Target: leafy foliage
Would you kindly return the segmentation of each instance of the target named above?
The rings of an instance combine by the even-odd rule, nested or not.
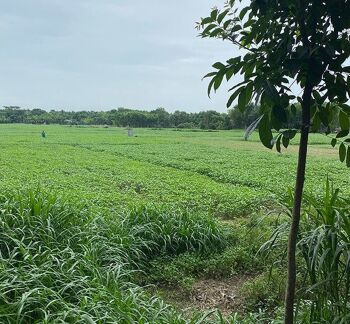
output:
[[[248,6],[241,8],[236,4],[242,1],[229,0],[222,11],[214,8],[209,17],[203,18],[198,24],[202,37],[222,38],[239,46],[244,54],[229,59],[225,64],[218,62],[213,65],[215,71],[208,74],[211,79],[208,89],[209,96],[212,89],[217,90],[220,86],[224,77],[228,80],[239,71],[243,76],[243,81],[230,89],[233,93],[228,102],[228,108],[238,97],[238,109],[244,111],[248,103],[253,99],[260,101],[262,117],[259,121],[259,137],[264,146],[271,149],[276,146],[277,151],[281,152],[281,142],[285,148],[297,133],[292,129],[283,130],[283,124],[288,123],[288,116],[295,111],[293,104],[297,101],[302,105],[302,123],[299,129],[301,133],[296,178],[294,203],[288,243],[288,270],[285,303],[285,324],[294,323],[294,302],[296,283],[296,245],[300,218],[307,157],[308,141],[311,125],[313,131],[318,131],[322,123],[328,134],[337,109],[341,129],[335,137],[343,139],[339,148],[340,160],[350,167],[350,151],[348,143],[350,107],[346,104],[350,97],[350,69],[346,62],[350,55],[350,4],[348,0],[310,1],[295,0],[291,1],[281,0],[251,1]],[[295,84],[301,88],[302,95],[294,95],[292,87]],[[277,136],[273,137],[273,131],[279,132]],[[336,140],[332,139],[331,143],[334,147]]]
[[[295,134],[295,129],[281,130],[283,126],[295,113],[295,102],[302,102],[302,96],[294,94],[297,86],[311,89],[311,123],[313,131],[317,131],[322,126],[329,130],[330,126],[335,118],[339,119],[340,129],[336,138],[341,139],[340,152],[340,159],[348,161],[350,167],[349,130],[350,107],[347,103],[350,96],[350,69],[346,61],[350,54],[350,5],[348,1],[252,1],[242,9],[239,1],[228,1],[222,10],[214,8],[209,16],[201,19],[198,25],[202,37],[221,38],[239,46],[241,55],[229,59],[224,63],[218,62],[213,65],[214,71],[206,75],[211,79],[208,90],[210,92],[219,88],[224,78],[228,81],[240,72],[244,80],[231,88],[232,93],[227,104],[229,108],[238,99],[238,109],[244,111],[249,103],[255,100],[261,102],[261,114],[265,116],[260,120],[259,129],[260,139],[266,147],[271,148],[275,145],[279,152],[281,149],[281,142],[286,148]],[[272,131],[276,130],[279,134],[273,138]]]
[[[58,111],[52,110],[48,111],[40,109],[22,109],[19,107],[6,107],[0,110],[0,124],[5,123],[53,124],[74,125],[111,125],[121,127],[168,128],[172,127],[179,128],[221,129],[229,129],[240,127],[234,121],[230,115],[211,110],[192,113],[177,110],[172,113],[167,112],[164,108],[160,108],[150,111],[123,108],[113,109],[109,111]]]

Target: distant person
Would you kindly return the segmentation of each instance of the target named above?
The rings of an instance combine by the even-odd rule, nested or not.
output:
[[[41,133],[42,138],[46,138],[47,136],[46,132],[43,130]]]

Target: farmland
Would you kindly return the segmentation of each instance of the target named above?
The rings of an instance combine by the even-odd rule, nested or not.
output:
[[[261,146],[256,135],[249,142],[243,141],[243,131],[202,132],[146,129],[136,129],[134,137],[128,137],[125,130],[120,128],[69,127],[59,126],[44,126],[49,136],[44,139],[39,136],[43,126],[17,125],[2,125],[0,129],[1,135],[1,153],[0,175],[2,188],[19,188],[23,186],[41,186],[50,190],[61,192],[73,198],[86,199],[92,204],[107,208],[112,208],[137,204],[169,204],[211,213],[216,216],[232,218],[240,214],[245,214],[248,208],[256,209],[265,202],[274,202],[294,184],[297,146],[292,146],[282,154],[268,151]],[[346,193],[350,193],[344,166],[337,161],[337,151],[329,145],[330,140],[320,135],[314,135],[311,140],[306,185],[307,190],[316,191],[322,188],[325,173],[337,184],[343,187]]]
[[[256,133],[248,142],[243,140],[243,131],[212,131],[160,129],[134,129],[135,136],[128,138],[126,129],[118,128],[64,126],[0,125],[0,186],[2,193],[0,210],[5,220],[0,237],[0,248],[9,252],[12,245],[16,257],[7,256],[6,262],[2,263],[1,303],[10,305],[8,310],[0,307],[1,322],[11,322],[12,315],[25,322],[32,322],[37,318],[47,318],[48,322],[65,317],[68,322],[81,322],[98,319],[104,314],[106,323],[114,320],[129,323],[141,318],[143,322],[180,323],[199,321],[203,314],[180,312],[186,302],[186,295],[202,280],[232,280],[232,276],[254,276],[255,281],[246,284],[247,306],[264,297],[251,295],[278,292],[276,286],[266,292],[265,272],[269,259],[254,256],[272,231],[272,220],[258,222],[257,218],[266,214],[288,195],[288,188],[293,187],[297,158],[297,147],[294,142],[282,155],[262,148]],[[327,174],[334,185],[342,188],[342,195],[350,195],[350,180],[345,166],[338,162],[338,151],[329,145],[330,139],[320,135],[311,135],[305,191],[315,193],[322,192]],[[180,293],[180,302],[172,300],[170,287]],[[177,308],[171,308],[152,295],[159,295]],[[6,282],[17,282],[16,288],[6,286]],[[40,136],[44,128],[47,134],[46,139]],[[15,238],[11,244],[5,238],[10,236]],[[139,288],[154,283],[155,288]],[[44,268],[50,269],[50,275],[42,272]],[[276,278],[284,278],[277,271]],[[70,286],[74,282],[80,282],[78,286]],[[30,279],[28,273],[37,273]],[[22,271],[17,262],[25,266]],[[47,252],[53,259],[45,257]],[[32,242],[40,242],[39,247]],[[11,215],[17,215],[14,221]]]

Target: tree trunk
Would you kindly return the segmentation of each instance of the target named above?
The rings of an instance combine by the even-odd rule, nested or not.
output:
[[[289,236],[288,247],[288,273],[285,300],[285,324],[294,324],[294,300],[296,284],[296,245],[300,219],[303,190],[305,178],[305,174],[307,153],[310,121],[310,115],[311,95],[313,87],[308,82],[303,93],[302,104],[302,119],[301,134],[299,148],[298,162],[296,179],[294,201],[292,220]]]

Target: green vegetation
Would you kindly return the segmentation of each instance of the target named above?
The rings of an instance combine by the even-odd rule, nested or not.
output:
[[[307,315],[309,322],[347,322],[350,317],[349,307],[350,271],[350,225],[349,221],[350,211],[350,200],[340,194],[339,189],[335,189],[327,179],[324,193],[316,197],[310,194],[306,195],[305,206],[303,213],[298,245],[300,261],[303,266],[301,274],[303,284],[298,291],[304,298],[299,306]],[[276,249],[281,251],[280,247],[287,241],[288,233],[285,224],[281,224],[272,235],[270,241],[266,243],[267,250]],[[286,204],[287,209],[286,214],[292,214],[292,204]]]
[[[0,187],[5,188],[35,187],[39,185],[48,190],[53,190],[78,201],[84,201],[91,206],[97,205],[101,208],[112,209],[120,206],[125,207],[141,204],[169,205],[192,209],[228,218],[235,218],[268,203],[273,205],[283,196],[287,196],[288,192],[287,188],[293,185],[293,172],[284,171],[296,169],[296,146],[292,145],[288,152],[281,154],[269,152],[260,146],[255,135],[249,142],[243,141],[243,131],[213,132],[176,132],[169,130],[135,129],[135,137],[128,137],[126,130],[118,128],[12,125],[2,125],[0,129],[1,140]],[[348,178],[343,176],[344,168],[341,164],[333,162],[337,160],[337,151],[325,145],[328,139],[316,134],[312,139],[310,151],[310,163],[308,167],[307,189],[320,192],[323,187],[325,173],[329,173],[330,178],[337,187],[343,187],[345,193],[350,193],[348,186]],[[44,128],[47,134],[45,140],[40,134]]]
[[[164,108],[160,108],[149,111],[120,108],[107,111],[79,111],[75,112],[50,110],[49,112],[41,109],[23,109],[19,107],[15,107],[7,106],[0,110],[0,124],[9,123],[48,124],[75,125],[110,125],[122,127],[135,127],[193,129],[222,130],[246,128],[255,120],[259,117],[260,106],[250,104],[244,113],[236,109],[231,109],[226,113],[219,113],[215,111],[202,111],[198,113],[190,113],[183,111],[176,111],[172,113],[167,112]],[[290,124],[296,127],[300,124],[301,114],[300,105],[296,105],[296,114],[292,119]],[[340,125],[336,122],[332,126],[333,129]]]
[[[348,103],[350,99],[350,68],[348,60],[350,56],[350,17],[349,2],[331,0],[318,2],[294,0],[284,1],[251,1],[243,4],[242,1],[229,0],[223,2],[223,9],[213,8],[208,16],[199,21],[197,27],[202,37],[217,38],[228,41],[239,49],[236,56],[228,58],[225,63],[217,62],[212,65],[215,70],[204,76],[211,78],[208,88],[208,94],[220,87],[224,78],[229,82],[233,75],[241,74],[243,78],[228,89],[231,93],[226,104],[229,109],[237,98],[238,102],[236,109],[243,113],[247,111],[252,100],[260,104],[260,116],[247,128],[246,139],[258,127],[261,144],[270,149],[275,147],[278,152],[287,147],[296,134],[300,133],[298,165],[295,177],[294,202],[292,211],[288,246],[286,291],[285,296],[285,324],[294,324],[297,269],[296,255],[304,187],[309,136],[311,132],[320,132],[330,133],[335,120],[340,127],[330,144],[334,147],[339,142],[339,159],[350,168],[350,107]],[[291,122],[297,111],[296,104],[301,104],[301,122],[298,126]],[[297,94],[292,86],[297,86],[301,91]]]
[[[91,214],[87,209],[76,209],[52,196],[30,191],[11,196],[2,197],[0,202],[1,218],[0,241],[1,260],[0,285],[0,317],[2,323],[30,323],[40,321],[47,323],[59,320],[70,323],[99,321],[108,322],[168,322],[185,323],[184,319],[160,300],[150,297],[129,282],[137,269],[157,255],[166,254],[170,255],[188,251],[203,251],[219,249],[222,244],[217,223],[210,219],[187,214],[172,213],[168,214],[153,210],[137,209],[127,213],[113,214],[105,216]]]
[[[296,168],[296,152],[294,142],[283,155],[263,149],[256,134],[248,141],[243,140],[243,131],[202,132],[143,129],[135,129],[135,137],[128,137],[126,129],[95,127],[15,125],[1,125],[0,185],[2,192],[0,202],[0,321],[6,323],[52,323],[60,320],[70,323],[144,322],[162,323],[255,323],[281,317],[285,259],[283,257],[285,234],[281,232],[281,240],[273,240],[268,255],[259,252],[262,244],[275,234],[280,225],[286,228],[290,218],[279,216],[294,177],[287,174],[282,183],[278,178],[285,168]],[[349,194],[349,179],[342,176],[344,165],[334,164],[338,151],[325,145],[328,139],[314,134],[311,144],[307,183],[308,192],[322,194],[324,190],[323,172],[327,172],[335,187],[343,186],[342,195]],[[222,304],[191,304],[195,288],[203,281],[207,290],[224,284],[228,280],[232,284],[231,278],[240,278],[235,287],[237,302],[226,300]],[[300,292],[299,318],[319,318],[316,311],[321,305],[315,305],[315,312],[310,314],[309,302],[316,303],[317,288],[310,290],[314,284],[311,278],[323,279],[322,264],[316,263],[312,277],[307,274],[308,265],[300,255],[302,270],[300,281],[306,289]],[[348,312],[346,297],[342,288],[337,295],[323,296],[322,305],[332,298],[338,298],[345,306],[338,311],[342,316]],[[338,268],[339,278],[331,277],[339,286],[347,287],[348,283],[343,275],[345,269],[342,256]],[[307,241],[307,235],[315,226],[310,222],[300,246],[312,250],[313,241]],[[344,256],[347,250],[343,233],[338,241]],[[311,211],[319,209],[310,196],[310,211],[305,210],[311,221]],[[218,307],[223,313],[207,313]],[[317,254],[321,259],[326,247]],[[336,210],[350,210],[337,205]],[[47,137],[41,136],[44,129]]]
[[[172,113],[167,112],[164,108],[160,108],[150,111],[138,110],[122,108],[114,109],[106,112],[100,111],[80,111],[76,112],[60,111],[47,111],[40,109],[22,109],[19,107],[7,106],[0,110],[0,123],[56,124],[73,125],[112,125],[122,127],[161,127],[165,128],[174,127],[182,129],[187,128],[216,129],[229,129],[245,126],[242,124],[247,119],[243,116],[239,116],[213,111],[204,111],[197,113],[188,113],[184,111],[176,111]]]

